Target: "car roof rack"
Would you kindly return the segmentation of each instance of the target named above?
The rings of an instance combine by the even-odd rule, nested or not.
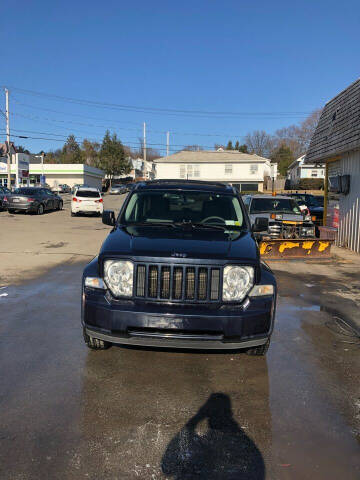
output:
[[[234,187],[228,183],[216,181],[191,180],[180,179],[159,179],[155,180],[143,181],[136,183],[135,189],[148,188],[146,187],[166,185],[176,186],[176,185],[188,187],[190,186],[209,187],[215,187],[219,190],[234,191],[235,187]]]

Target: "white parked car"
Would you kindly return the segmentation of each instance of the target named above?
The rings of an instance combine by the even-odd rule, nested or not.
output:
[[[91,187],[78,187],[75,191],[72,197],[71,206],[71,216],[74,216],[80,213],[91,213],[96,214],[100,216],[103,212],[103,199],[99,189]]]

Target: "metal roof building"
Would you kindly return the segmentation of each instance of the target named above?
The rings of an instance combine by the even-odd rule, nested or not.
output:
[[[305,163],[326,163],[326,181],[325,196],[328,189],[333,192],[339,194],[339,223],[337,243],[360,254],[360,114],[360,79],[358,79],[326,104],[324,108],[306,154]]]

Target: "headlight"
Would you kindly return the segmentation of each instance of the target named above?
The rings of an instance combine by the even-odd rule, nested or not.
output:
[[[315,228],[313,227],[302,227],[301,230],[301,234],[305,236],[314,236],[315,234]]]
[[[227,266],[224,268],[223,281],[223,301],[242,301],[245,297],[253,285],[254,271],[253,267],[247,266]]]
[[[104,278],[105,282],[115,297],[116,296],[132,296],[133,292],[133,273],[134,267],[132,262],[128,261],[106,260],[104,263]]]

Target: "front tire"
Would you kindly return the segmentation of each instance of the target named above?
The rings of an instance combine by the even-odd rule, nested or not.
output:
[[[77,216],[77,214],[73,212],[71,212],[71,217],[73,217]]]
[[[13,209],[8,209],[8,213],[10,214],[14,214],[15,212],[15,210]]]
[[[248,355],[255,356],[262,356],[266,355],[270,345],[270,339],[268,339],[266,343],[262,345],[254,347],[252,347],[246,350],[246,352]]]
[[[57,210],[59,210],[59,211],[63,209],[63,202],[61,201],[59,201]]]
[[[93,337],[88,335],[85,330],[86,329],[83,329],[83,333],[84,341],[88,348],[92,350],[103,350],[107,349],[111,347],[111,343]]]

